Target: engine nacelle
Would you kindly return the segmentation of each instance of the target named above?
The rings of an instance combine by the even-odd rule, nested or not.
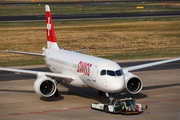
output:
[[[143,86],[142,80],[137,76],[129,72],[128,71],[125,75],[125,87],[128,92],[132,94],[136,94],[140,92],[142,90]]]
[[[34,89],[36,93],[44,97],[50,97],[54,95],[56,91],[56,84],[55,80],[52,79],[43,75],[44,76],[38,76],[37,80],[34,82]]]

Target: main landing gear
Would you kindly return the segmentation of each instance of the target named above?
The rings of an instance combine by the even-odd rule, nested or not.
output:
[[[55,97],[59,97],[60,95],[58,89],[56,89],[56,92],[54,94]]]
[[[61,95],[58,90],[57,88],[54,94],[54,97],[58,97],[61,96]],[[59,83],[63,81],[60,80],[56,80],[57,84],[56,82],[56,86],[59,84],[61,84]],[[54,79],[56,78],[51,78]]]

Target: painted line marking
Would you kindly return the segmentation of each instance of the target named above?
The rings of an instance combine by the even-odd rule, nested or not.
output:
[[[89,106],[83,106],[85,107],[71,108],[65,108],[53,110],[47,110],[34,112],[30,112],[16,113],[8,114],[0,115],[0,117],[16,116],[26,115],[35,114],[40,114],[54,112],[63,112],[67,111],[80,110],[88,109],[91,107]],[[149,104],[153,103],[166,102],[179,101],[180,99],[180,98],[175,98],[177,99],[173,99],[161,100],[157,100],[145,102],[141,102],[142,104],[149,103]]]
[[[177,99],[172,99],[160,100],[156,100],[144,102],[140,102],[143,104],[145,104],[149,103],[149,104],[153,103],[166,102],[179,101],[180,99],[180,98],[175,98]]]
[[[54,112],[62,112],[67,111],[80,110],[87,109],[91,107],[89,106],[84,107],[72,108],[67,108],[52,110],[47,110],[34,112],[30,112],[16,113],[8,114],[0,115],[0,117],[4,117],[13,116],[18,116],[25,115],[36,114],[40,114]]]

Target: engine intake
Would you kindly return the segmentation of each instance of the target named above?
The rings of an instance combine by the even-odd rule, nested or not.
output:
[[[34,86],[34,88],[35,92],[44,97],[50,97],[54,95],[56,91],[56,85],[55,80],[54,80],[50,78],[45,76],[40,76],[42,77],[37,77],[39,78],[35,81]]]
[[[143,84],[141,79],[137,76],[133,74],[128,72],[128,73],[125,74],[126,88],[127,91],[132,94],[136,94],[140,92],[142,90]]]
[[[45,82],[44,80],[40,86],[40,89],[41,93],[45,95],[49,95],[53,93],[54,91],[55,86],[52,81],[46,80]]]

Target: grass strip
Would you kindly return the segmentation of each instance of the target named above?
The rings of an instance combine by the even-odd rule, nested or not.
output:
[[[50,6],[52,14],[82,14],[108,13],[130,12],[144,12],[163,11],[178,11],[180,8],[180,3],[178,2],[168,2],[167,1],[166,6],[162,6],[162,3],[160,2],[145,2],[144,4],[141,2],[109,2],[111,3],[99,4],[81,4],[83,5],[75,4],[51,4]],[[44,9],[44,4],[23,4],[15,5],[17,4],[13,5],[0,5],[0,16],[13,16],[32,15],[43,15],[45,14]],[[142,9],[137,9],[136,7],[138,6],[144,6],[144,8]]]
[[[71,21],[56,21],[54,22],[57,40],[58,43],[61,48],[69,50],[74,50],[86,48],[91,49],[83,53],[91,55],[99,56],[110,59],[125,59],[148,58],[171,57],[180,56],[180,21],[180,17],[166,17],[164,18],[141,18],[123,19],[101,20],[93,20]],[[11,50],[22,51],[37,52],[42,53],[42,48],[46,46],[46,33],[45,31],[46,27],[45,22],[27,22],[19,23],[16,22],[12,23],[0,23],[0,34],[1,38],[0,53],[0,66],[14,66],[38,64],[44,64],[43,59],[21,55],[12,54],[3,52],[5,50]]]

